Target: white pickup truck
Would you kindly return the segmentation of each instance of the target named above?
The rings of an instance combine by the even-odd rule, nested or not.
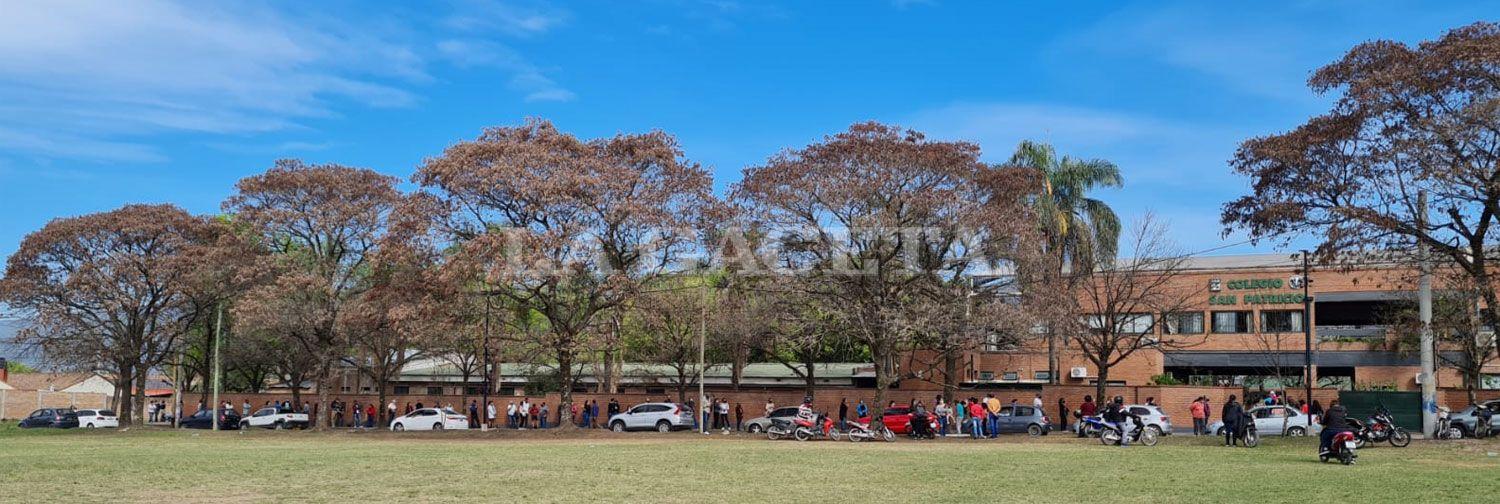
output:
[[[252,427],[264,428],[281,430],[293,428],[304,429],[309,426],[309,417],[303,413],[295,413],[290,410],[273,407],[266,407],[255,412],[250,416],[241,420],[240,425],[241,429],[246,429]]]

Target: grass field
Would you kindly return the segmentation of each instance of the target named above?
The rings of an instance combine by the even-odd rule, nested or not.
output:
[[[1118,448],[1060,435],[1034,439],[1012,435],[997,442],[960,440],[878,443],[768,441],[763,438],[733,435],[576,432],[480,433],[214,432],[136,429],[129,432],[21,431],[13,423],[0,426],[0,502],[30,496],[52,501],[137,502],[255,502],[266,501],[365,502],[778,502],[1085,502],[1115,501],[1204,503],[1246,499],[1258,502],[1327,501],[1330,497],[1350,502],[1416,502],[1488,500],[1500,485],[1500,442],[1415,442],[1407,449],[1380,447],[1363,450],[1355,467],[1317,463],[1312,439],[1267,439],[1258,449],[1223,449],[1205,438],[1170,437],[1155,447]]]

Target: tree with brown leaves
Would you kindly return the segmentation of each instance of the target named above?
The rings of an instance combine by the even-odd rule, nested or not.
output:
[[[1225,204],[1222,217],[1227,231],[1246,230],[1252,238],[1281,239],[1308,232],[1319,240],[1315,255],[1324,263],[1370,260],[1415,261],[1417,244],[1425,246],[1446,266],[1464,274],[1484,303],[1480,314],[1485,326],[1500,327],[1500,301],[1491,256],[1500,243],[1496,222],[1500,215],[1500,24],[1481,22],[1450,31],[1440,38],[1413,46],[1393,41],[1370,41],[1354,47],[1342,59],[1316,71],[1308,83],[1318,93],[1338,93],[1333,109],[1288,132],[1244,141],[1231,163],[1237,172],[1252,179],[1252,193]],[[1418,202],[1424,193],[1431,201],[1427,206]]]
[[[243,179],[237,185],[238,192],[225,201],[223,209],[245,225],[274,256],[274,271],[271,280],[249,290],[235,308],[235,317],[249,329],[266,331],[294,343],[318,362],[315,372],[319,412],[327,412],[332,378],[353,342],[352,334],[362,322],[350,309],[374,286],[370,279],[377,247],[388,231],[388,218],[404,198],[396,188],[397,179],[370,170],[336,165],[310,165],[294,160],[280,160],[268,172]],[[319,414],[318,425],[330,427],[331,415]]]
[[[26,237],[7,263],[4,279],[0,279],[0,301],[31,316],[33,323],[19,334],[19,343],[41,349],[46,357],[64,365],[101,372],[113,382],[124,426],[143,416],[145,380],[151,369],[168,357],[179,340],[202,312],[194,309],[191,278],[204,264],[205,249],[216,239],[213,224],[171,205],[128,205],[117,210],[54,220]]]
[[[940,283],[958,281],[981,265],[1012,262],[1030,242],[1019,237],[1033,235],[1035,230],[1024,195],[1036,194],[1028,172],[994,168],[979,161],[979,147],[971,143],[929,140],[921,133],[876,123],[862,123],[806,147],[781,153],[759,166],[747,169],[733,196],[779,237],[775,256],[803,276],[798,283],[815,296],[853,340],[867,347],[875,365],[877,404],[884,404],[886,392],[898,377],[896,357],[910,343],[912,334],[901,327],[902,312],[916,295]]]
[[[520,126],[491,128],[472,141],[461,142],[423,163],[413,181],[436,191],[445,208],[440,223],[455,244],[450,273],[502,296],[520,312],[536,314],[546,321],[546,331],[533,343],[547,350],[546,366],[556,370],[562,396],[560,411],[569,407],[575,382],[575,367],[596,334],[600,316],[630,298],[640,286],[678,267],[677,260],[696,248],[696,238],[714,207],[710,176],[704,168],[685,159],[674,138],[660,131],[585,141],[560,131],[547,121],[533,119]]]

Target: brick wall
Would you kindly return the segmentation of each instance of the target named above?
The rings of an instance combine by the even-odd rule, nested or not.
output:
[[[24,418],[36,409],[47,408],[108,408],[110,404],[110,397],[104,394],[9,390],[0,390],[0,419],[17,419]]]

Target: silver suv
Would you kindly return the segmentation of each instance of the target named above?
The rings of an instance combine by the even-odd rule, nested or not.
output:
[[[686,408],[674,403],[645,403],[634,406],[623,412],[610,417],[608,423],[609,428],[615,432],[623,432],[629,430],[649,430],[653,429],[659,432],[667,432],[680,429],[691,429],[693,425],[693,413]]]
[[[1464,437],[1473,437],[1475,433],[1475,427],[1477,419],[1476,408],[1473,404],[1464,409],[1451,414],[1449,418],[1450,425],[1454,421],[1461,422]],[[1496,418],[1500,418],[1500,399],[1480,403],[1480,407],[1488,408],[1492,412]],[[1491,431],[1491,435],[1494,435],[1496,425],[1500,420],[1492,419]]]
[[[765,432],[766,428],[770,426],[774,420],[785,420],[789,421],[797,415],[799,407],[783,407],[775,409],[767,416],[758,417],[747,421],[744,426],[747,432],[754,434]]]

